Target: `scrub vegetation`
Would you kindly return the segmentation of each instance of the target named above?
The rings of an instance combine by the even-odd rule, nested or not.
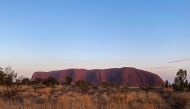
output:
[[[82,80],[72,84],[72,78],[66,77],[65,83],[61,83],[57,82],[54,78],[49,78],[46,80],[41,80],[31,81],[27,78],[19,77],[9,66],[8,68],[0,70],[0,85],[1,83],[0,90],[0,109],[190,109],[190,98],[189,85],[186,79],[187,73],[185,70],[179,70],[177,73],[174,84],[170,84],[167,80],[165,86],[158,88],[152,88],[148,87],[144,88],[133,88],[125,86],[120,86],[112,84],[108,84],[104,83],[99,85],[92,85]]]

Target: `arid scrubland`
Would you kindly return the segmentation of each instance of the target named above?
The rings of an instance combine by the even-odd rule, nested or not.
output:
[[[180,93],[174,92],[162,92],[152,90],[146,91],[148,90],[145,91],[138,89],[133,90],[129,89],[118,91],[120,90],[108,89],[107,89],[100,87],[95,90],[94,91],[92,87],[89,91],[85,92],[81,91],[76,88],[69,86],[56,86],[52,88],[53,87],[39,86],[22,86],[22,87],[19,92],[18,92],[13,96],[9,98],[2,95],[1,94],[0,101],[0,109],[189,109],[190,107],[190,93],[184,92],[178,92]],[[2,91],[1,89],[1,93],[3,93]],[[180,107],[182,108],[177,108]]]

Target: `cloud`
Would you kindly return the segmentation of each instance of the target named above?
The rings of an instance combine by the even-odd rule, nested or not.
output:
[[[164,68],[172,68],[169,66],[160,66],[158,67],[151,67],[152,69],[156,69],[159,68],[157,69]]]
[[[177,63],[190,61],[190,58],[188,58],[184,59],[176,60],[168,62],[169,63]]]
[[[167,71],[165,72],[176,69],[176,67],[172,66],[154,66],[152,67],[148,67],[143,69],[145,70],[155,72],[160,72]]]

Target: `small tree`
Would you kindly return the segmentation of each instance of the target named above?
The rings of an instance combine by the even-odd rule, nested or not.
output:
[[[66,76],[65,79],[65,84],[70,85],[72,81],[72,78],[68,76]]]
[[[19,83],[20,84],[22,77],[18,77],[17,73],[13,72],[15,71],[10,68],[12,67],[8,67],[3,70],[1,67],[0,72],[0,85],[2,85],[2,87],[4,90],[4,94],[9,97],[11,97],[11,95],[15,94],[15,92],[18,88]]]
[[[4,85],[5,83],[5,74],[2,68],[0,68],[0,85]]]
[[[185,80],[186,82],[187,72],[188,71],[180,69],[176,74],[176,76],[174,82],[174,89],[176,90],[183,91],[186,87],[187,89],[187,85],[184,84],[186,84]]]
[[[28,78],[23,78],[21,84],[25,85],[29,85],[30,83],[30,79]]]
[[[170,85],[167,79],[165,83],[165,88],[169,88]]]
[[[47,78],[49,79],[44,80],[44,84],[48,86],[51,86],[49,85],[54,86],[58,83],[56,79],[52,77]]]
[[[83,91],[87,91],[89,89],[88,84],[86,81],[80,80],[76,82],[76,86],[78,87]]]

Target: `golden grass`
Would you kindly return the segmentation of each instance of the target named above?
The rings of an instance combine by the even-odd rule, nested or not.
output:
[[[17,94],[18,98],[17,97],[13,99],[5,99],[2,97],[0,97],[0,109],[169,109],[168,105],[165,100],[161,96],[158,92],[150,91],[139,91],[117,92],[96,92],[92,94],[76,92],[63,92],[64,90],[61,86],[54,88],[47,87],[36,89],[29,87],[25,86],[27,87],[23,87],[22,91]],[[190,109],[190,93],[184,93],[173,93],[172,96],[173,99],[179,100],[186,103],[186,109]],[[21,97],[21,100],[17,99]],[[54,98],[56,99],[51,99]]]
[[[190,92],[177,92],[179,93],[174,93],[172,96],[172,98],[178,102],[182,103],[183,106],[184,104],[185,109],[190,109]]]
[[[108,109],[138,109],[161,109],[166,107],[164,100],[162,99],[160,95],[154,92],[145,92],[141,91],[139,92],[133,92],[123,93],[119,93],[111,95],[111,98],[108,99],[112,100],[107,103],[110,104],[111,104],[109,108]]]
[[[15,101],[8,101],[1,99],[0,102],[1,107],[0,108],[5,109],[164,109],[167,107],[165,102],[158,93],[153,92],[135,91],[128,92],[102,93],[98,93],[98,92],[93,94],[74,92],[63,93],[57,97],[56,101],[51,101],[50,98],[52,95],[52,91],[62,91],[60,90],[62,89],[58,88],[53,89],[48,87],[44,88],[41,88],[37,90],[34,90],[30,88],[25,87],[23,91],[19,93],[22,98],[23,96],[23,102]]]
[[[57,105],[62,108],[65,109],[96,109],[94,104],[93,103],[92,97],[88,95],[85,94],[85,95],[80,94],[76,93],[67,93],[67,94],[60,96],[58,99]]]

